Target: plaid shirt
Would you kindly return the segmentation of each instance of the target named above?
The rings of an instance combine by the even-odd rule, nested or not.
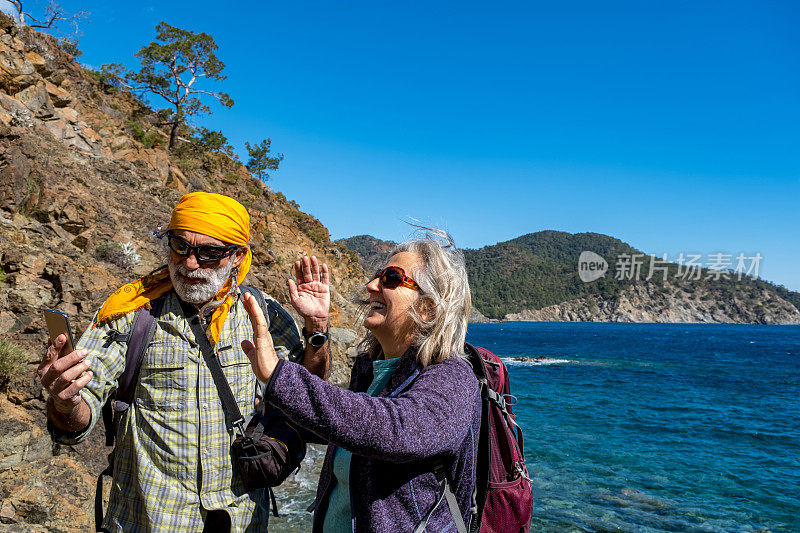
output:
[[[201,531],[207,510],[224,509],[231,515],[232,531],[266,531],[269,505],[263,489],[246,493],[233,467],[230,448],[233,437],[226,429],[224,414],[218,392],[175,293],[171,292],[166,298],[156,332],[145,353],[133,402],[117,428],[115,462],[109,508],[103,524],[109,531],[150,531],[154,532]],[[91,409],[91,424],[83,433],[67,435],[50,429],[56,442],[75,444],[85,439],[100,417],[102,406],[115,387],[125,365],[126,344],[109,341],[112,330],[125,333],[131,329],[134,312],[108,324],[87,330],[77,344],[77,348],[87,348],[94,377],[80,393]],[[241,298],[237,298],[225,321],[216,350],[222,367],[243,414],[252,412],[257,382],[247,357],[240,348],[241,340],[252,338],[252,328]],[[302,358],[304,348],[300,333],[291,316],[273,299],[265,294],[269,307],[269,328],[279,357],[296,361]]]

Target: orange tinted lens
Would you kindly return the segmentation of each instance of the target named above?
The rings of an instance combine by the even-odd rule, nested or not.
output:
[[[396,267],[388,267],[381,271],[379,276],[381,285],[390,289],[394,289],[401,285],[405,276],[403,271]]]

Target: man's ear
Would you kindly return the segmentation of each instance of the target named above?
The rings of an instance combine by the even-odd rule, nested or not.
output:
[[[241,264],[245,257],[247,253],[250,249],[248,245],[245,245],[238,249],[234,254],[233,259],[234,259],[233,268],[237,267]]]

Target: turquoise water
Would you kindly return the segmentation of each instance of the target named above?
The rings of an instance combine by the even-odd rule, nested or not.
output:
[[[525,433],[526,458],[534,484],[534,530],[551,532],[586,531],[683,531],[706,532],[753,531],[800,531],[800,326],[554,323],[470,324],[468,340],[505,358],[519,403],[516,411]],[[314,449],[302,472],[277,492],[283,516],[272,520],[271,531],[309,531],[311,516],[302,511],[312,501],[322,449]]]
[[[526,457],[534,485],[534,530],[544,531],[800,531],[800,326],[550,323],[472,324],[468,340],[486,347],[503,357],[548,357],[540,362],[508,362],[513,390],[519,398],[519,418],[524,429]]]

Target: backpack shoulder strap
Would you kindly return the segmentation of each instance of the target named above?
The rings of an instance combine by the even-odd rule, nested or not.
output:
[[[259,304],[265,317],[269,320],[268,311],[268,307],[265,299],[262,292],[258,289],[252,286],[243,285],[238,288],[244,293],[248,293],[254,296]]]
[[[138,379],[138,375],[144,355],[149,344],[155,336],[157,321],[164,303],[164,298],[153,300],[150,309],[140,309],[133,324],[126,354],[126,365],[125,370],[120,378],[116,397],[116,401],[129,405],[133,398]]]
[[[142,359],[148,345],[154,336],[158,317],[163,306],[164,298],[152,301],[150,309],[140,309],[136,311],[130,331],[126,336],[127,344],[125,368],[118,381],[118,386],[113,400],[104,404],[102,413],[106,430],[106,446],[114,446],[115,430],[113,420],[114,411],[120,412],[127,410],[132,400],[138,379],[138,375]]]
[[[132,400],[138,379],[138,375],[145,352],[156,331],[157,319],[161,312],[165,299],[160,298],[151,302],[150,309],[140,309],[136,311],[131,327],[127,335],[123,337],[127,343],[125,368],[118,381],[118,386],[114,398],[107,401],[102,408],[102,415],[105,428],[106,446],[114,446],[118,414],[127,410]],[[103,476],[113,474],[114,462],[114,449],[108,454],[108,465],[99,475],[96,483],[95,506],[95,522],[96,532],[105,531],[102,527],[103,517]]]
[[[473,495],[473,520],[470,527],[471,531],[477,531],[482,519],[484,507],[488,493],[489,479],[489,473],[491,465],[490,404],[490,393],[496,393],[490,388],[484,361],[479,352],[473,345],[465,342],[465,353],[467,361],[472,368],[479,383],[481,398],[481,417],[476,464],[476,483]]]
[[[476,347],[468,343],[465,343],[464,350],[465,353],[464,358],[470,365],[478,381],[481,386],[488,386],[488,380],[484,361]]]

